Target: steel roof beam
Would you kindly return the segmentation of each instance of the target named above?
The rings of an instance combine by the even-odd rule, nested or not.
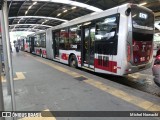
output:
[[[18,11],[17,15],[17,17],[22,7],[26,2],[26,0],[25,0],[20,7]]]
[[[34,14],[34,17],[38,11],[46,5],[49,3],[46,3],[43,5],[38,9],[36,11]],[[25,22],[26,24],[29,19],[30,21],[30,18],[26,20]]]
[[[31,28],[33,29],[29,28],[16,28],[11,30],[10,28],[10,32],[18,31],[19,30],[32,31],[43,31],[45,30],[35,29]]]
[[[43,19],[56,20],[60,21],[67,22],[68,20],[56,18],[52,17],[40,16],[17,16],[13,17],[9,17],[8,19],[13,19],[18,18],[22,19],[20,18],[38,18]]]
[[[8,26],[20,26],[25,25],[23,26],[27,25],[36,26],[38,27],[39,26],[50,27],[54,27],[52,26],[40,24],[13,24]]]

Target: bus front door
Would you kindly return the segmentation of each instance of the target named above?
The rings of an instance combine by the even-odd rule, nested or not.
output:
[[[31,53],[34,52],[34,41],[35,37],[31,37],[31,41],[30,50]]]
[[[84,31],[84,35],[83,50],[83,60],[82,65],[86,67],[88,67],[94,69],[94,45],[95,33],[95,29],[94,25],[93,27],[91,26],[87,26],[89,27],[85,26]]]
[[[60,35],[58,30],[57,32],[53,32],[53,48],[54,58],[59,58],[59,37]]]

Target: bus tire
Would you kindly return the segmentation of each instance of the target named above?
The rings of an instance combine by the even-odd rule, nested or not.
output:
[[[78,63],[75,55],[71,55],[69,59],[69,66],[75,68],[77,68],[78,67]]]

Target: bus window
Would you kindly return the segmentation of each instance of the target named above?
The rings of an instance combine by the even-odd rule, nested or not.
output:
[[[69,41],[68,37],[69,39],[68,30],[67,28],[63,28],[65,29],[61,29],[60,32],[60,41],[59,45],[60,49],[66,50],[64,49],[69,49]]]
[[[46,46],[46,34],[44,33],[40,35],[41,43],[41,47],[45,48]]]
[[[75,26],[73,26],[69,28],[69,46],[70,48],[68,49],[76,50],[80,51],[81,45],[80,47],[81,43],[81,30],[79,26],[77,25]]]
[[[117,53],[117,48],[118,38],[117,34],[118,28],[118,15],[115,15],[115,16],[104,18],[99,20],[96,25],[95,42],[96,42],[95,47],[95,52],[99,54],[114,55],[118,54]]]
[[[40,35],[39,33],[36,37],[35,41],[35,45],[36,47],[40,47],[41,45]]]

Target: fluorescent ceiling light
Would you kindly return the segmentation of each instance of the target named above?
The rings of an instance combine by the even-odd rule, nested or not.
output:
[[[28,13],[28,9],[25,13],[26,15]]]
[[[82,3],[74,1],[70,4],[72,5],[80,7],[91,10],[92,11],[98,12],[103,11],[103,10],[93,6],[91,6],[87,4]]]
[[[143,2],[143,3],[138,4],[141,6],[148,4],[147,3],[147,2]]]
[[[60,13],[58,14],[56,15],[59,16],[62,14]]]
[[[137,16],[138,15],[136,14],[131,17],[133,18]]]
[[[88,22],[84,23],[84,25],[88,25],[92,23],[91,22]]]
[[[65,10],[63,11],[64,13],[68,11],[69,10]]]
[[[33,5],[37,4],[37,2],[34,2]]]
[[[33,6],[31,4],[31,7],[30,5],[28,9],[29,9]]]
[[[76,6],[75,6],[70,9],[76,9]]]

